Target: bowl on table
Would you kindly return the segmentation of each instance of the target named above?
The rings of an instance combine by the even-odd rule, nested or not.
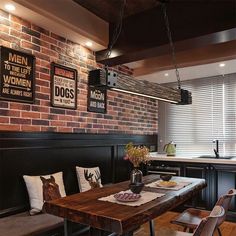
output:
[[[114,195],[113,195],[116,200],[123,202],[131,202],[138,201],[141,197],[141,195],[140,194],[130,193],[125,192],[121,193],[118,193]]]
[[[170,181],[170,180],[172,177],[172,175],[168,174],[163,174],[161,175],[160,176],[161,180],[166,181]]]
[[[132,183],[128,185],[130,186],[129,187],[132,192],[136,194],[139,194],[142,190],[144,186],[144,183]]]
[[[159,181],[158,183],[157,181],[157,186],[162,187],[168,188],[172,188],[176,186],[177,184],[177,182],[173,181]]]

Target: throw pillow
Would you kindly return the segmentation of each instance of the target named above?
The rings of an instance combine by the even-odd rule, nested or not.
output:
[[[80,167],[76,167],[76,171],[77,175],[78,183],[80,191],[81,192],[83,192],[91,189],[94,188],[102,187],[101,180],[101,176],[99,167],[89,168]]]
[[[30,213],[32,215],[36,214],[42,211],[42,209],[44,201],[47,201],[55,199],[66,196],[64,185],[63,181],[62,172],[58,172],[50,175],[38,176],[32,176],[24,175],[23,177],[26,184],[27,189],[29,197],[30,203],[31,208]]]

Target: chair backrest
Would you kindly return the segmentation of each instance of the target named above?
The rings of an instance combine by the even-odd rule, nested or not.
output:
[[[225,213],[225,211],[223,207],[221,206],[215,206],[209,216],[205,218],[203,218],[199,225],[196,229],[194,233],[193,232],[193,236],[212,236],[216,227],[218,219],[224,215]]]
[[[216,205],[221,206],[224,208],[225,212],[225,214],[221,217],[218,219],[217,226],[221,225],[225,219],[226,218],[226,214],[229,208],[231,201],[232,197],[236,195],[236,189],[230,189],[227,194],[224,195],[219,198],[216,204]]]

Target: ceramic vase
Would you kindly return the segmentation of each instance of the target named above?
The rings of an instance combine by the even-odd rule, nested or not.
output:
[[[130,180],[130,186],[129,184],[130,190],[134,193],[139,194],[141,192],[143,187],[144,187],[144,185],[142,181],[143,174],[142,171],[137,168],[135,168],[131,171]]]

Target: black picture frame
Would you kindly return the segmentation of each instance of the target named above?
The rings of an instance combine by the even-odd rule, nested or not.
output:
[[[56,107],[68,109],[77,109],[77,70],[73,68],[67,67],[53,62],[52,64],[51,62],[51,106]]]
[[[26,103],[34,103],[35,99],[35,56],[31,54],[20,51],[2,46],[0,46],[0,99],[3,100],[19,102]]]
[[[89,85],[88,88],[87,106],[87,111],[92,112],[105,114],[107,111],[107,88],[103,86],[93,86]]]

